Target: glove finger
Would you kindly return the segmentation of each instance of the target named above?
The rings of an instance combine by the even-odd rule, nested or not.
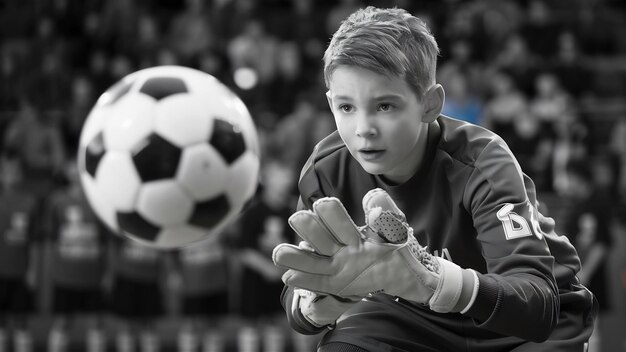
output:
[[[319,217],[337,240],[341,243],[347,246],[354,246],[361,242],[361,233],[341,202],[337,198],[331,197],[318,199],[313,205],[313,210]]]
[[[366,218],[366,226],[387,242],[394,243],[402,243],[406,241],[408,235],[412,230],[406,222],[406,218],[404,214],[398,207],[388,193],[380,188],[376,188],[369,191],[363,198],[362,202],[363,208]],[[372,231],[363,231],[371,238],[376,238],[369,233]]]
[[[389,194],[384,190],[379,188],[375,188],[367,192],[367,194],[363,197],[362,202],[362,206],[365,214],[368,214],[369,211],[374,208],[379,207],[384,210],[389,211],[400,216],[404,220],[406,219],[405,215],[399,208]]]
[[[285,285],[296,287],[314,292],[318,294],[325,294],[336,295],[337,291],[332,289],[330,284],[331,278],[328,276],[309,273],[291,269],[283,273],[282,280]]]
[[[333,235],[328,231],[316,214],[310,211],[305,210],[303,211],[299,211],[291,215],[288,221],[289,224],[299,236],[311,246],[318,253],[325,256],[332,256],[341,248],[341,244],[337,242]]]
[[[330,258],[302,249],[294,245],[283,243],[275,247],[272,254],[272,258],[275,265],[285,268],[295,270],[299,272],[308,273],[318,275],[333,275],[335,270],[332,269]]]

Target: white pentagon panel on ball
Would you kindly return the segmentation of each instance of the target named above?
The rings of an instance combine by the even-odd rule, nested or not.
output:
[[[98,168],[95,179],[96,179],[97,186],[104,201],[110,204],[118,211],[131,211],[134,207],[137,194],[141,185],[140,179],[129,153],[117,151],[109,151],[103,157]]]
[[[105,124],[104,133],[104,140],[107,150],[130,150],[140,141],[151,133],[154,127],[155,105],[154,100],[144,95],[133,93],[122,98],[114,105],[112,110],[109,114],[109,121]]]
[[[206,240],[208,236],[214,234],[214,232],[210,232],[205,229],[202,229],[194,226],[186,225],[181,225],[177,226],[169,226],[162,229],[159,233],[155,241],[156,246],[168,248],[191,245],[200,241]]]
[[[111,202],[107,201],[106,191],[87,173],[81,173],[81,184],[85,194],[91,206],[105,224],[113,231],[117,231],[116,211],[115,207]]]
[[[214,148],[207,144],[203,143],[188,147],[183,150],[176,177],[180,184],[193,200],[202,200],[214,197],[222,192],[226,186],[225,184],[231,182],[229,169],[221,157]]]
[[[159,226],[181,224],[187,221],[193,209],[193,201],[179,185],[175,179],[149,182],[142,186],[138,196],[136,208],[139,213],[152,223]]]
[[[229,181],[226,185],[226,193],[233,205],[235,207],[244,205],[255,193],[258,183],[258,175],[260,167],[260,162],[257,156],[250,152],[247,152],[230,166],[228,176]]]
[[[203,142],[207,141],[212,119],[209,110],[210,103],[192,94],[180,94],[161,101],[157,104],[155,118],[155,130],[162,136],[171,142],[181,147]]]

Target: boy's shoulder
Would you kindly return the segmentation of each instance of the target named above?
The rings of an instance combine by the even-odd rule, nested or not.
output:
[[[338,164],[348,162],[350,162],[352,158],[347,158],[344,156],[349,156],[349,151],[339,135],[338,131],[335,130],[316,144],[307,161],[301,171],[300,180],[302,180],[308,174],[320,172],[320,168],[324,173],[331,172],[338,168]]]
[[[311,154],[311,158],[314,158],[308,161],[316,162],[325,158],[331,157],[334,154],[339,153],[344,149],[347,153],[347,148],[345,144],[341,138],[337,130],[335,130],[316,144]]]
[[[461,170],[468,170],[464,184],[464,189],[468,190],[477,189],[484,182],[488,182],[491,190],[495,194],[516,194],[523,199],[527,190],[525,176],[516,158],[504,140],[492,131],[477,125],[444,116],[440,116],[437,120],[441,130],[440,137],[437,145],[438,161],[434,163],[444,167],[448,167],[446,160],[450,160],[453,165],[450,169]]]
[[[442,115],[436,120],[439,130],[437,141],[437,151],[447,154],[454,159],[462,163],[475,166],[482,159],[488,159],[495,154],[512,156],[509,148],[504,140],[499,136],[493,132],[481,126]]]

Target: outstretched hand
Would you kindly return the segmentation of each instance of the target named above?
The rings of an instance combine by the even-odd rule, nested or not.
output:
[[[357,301],[371,293],[382,292],[430,305],[431,309],[441,312],[460,311],[464,306],[459,307],[459,299],[466,299],[468,289],[470,296],[475,284],[475,275],[451,262],[431,255],[415,239],[412,228],[406,223],[406,217],[383,189],[373,189],[363,199],[363,207],[365,214],[365,226],[359,228],[350,217],[343,205],[337,198],[329,197],[316,200],[311,210],[298,211],[290,217],[289,224],[312,250],[289,244],[281,244],[274,248],[273,257],[275,265],[288,269],[282,278],[285,284],[318,293],[331,295]],[[461,290],[464,284],[472,286],[465,291]]]

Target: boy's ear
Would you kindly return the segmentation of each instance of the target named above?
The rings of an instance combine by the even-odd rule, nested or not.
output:
[[[424,98],[424,113],[422,117],[422,122],[426,123],[430,123],[434,121],[441,114],[445,100],[445,93],[443,87],[439,84],[435,84],[425,93]]]

